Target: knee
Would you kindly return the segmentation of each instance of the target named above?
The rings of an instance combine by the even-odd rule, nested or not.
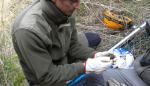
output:
[[[92,48],[96,48],[100,43],[101,42],[101,38],[99,34],[98,33],[90,32],[82,33],[82,32],[78,34],[79,43],[80,43],[87,46]]]

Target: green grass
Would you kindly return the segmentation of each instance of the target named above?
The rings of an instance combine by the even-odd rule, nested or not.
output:
[[[19,62],[17,56],[7,57],[5,57],[1,55],[0,57],[1,57],[4,63],[4,66],[0,74],[0,78],[1,76],[0,81],[0,86],[9,86],[7,85],[16,86],[23,86],[25,82],[25,77],[20,66],[19,67]]]

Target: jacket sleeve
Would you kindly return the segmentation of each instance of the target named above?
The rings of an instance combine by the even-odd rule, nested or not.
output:
[[[77,30],[74,28],[71,36],[71,42],[69,51],[69,55],[72,57],[76,58],[77,59],[86,60],[88,58],[92,58],[96,52],[97,51],[93,51],[95,50],[89,47],[84,46],[78,42]]]
[[[16,51],[20,59],[23,60],[25,66],[21,66],[24,68],[22,69],[27,69],[24,67],[28,67],[29,70],[26,71],[30,71],[36,79],[38,83],[40,86],[44,86],[51,85],[57,83],[64,82],[73,78],[84,72],[84,67],[82,63],[75,63],[71,64],[57,65],[53,64],[51,56],[48,51],[46,45],[38,35],[33,32],[28,30],[23,29],[21,30],[16,31],[14,35],[13,34],[14,46]],[[45,85],[46,84],[48,85]]]

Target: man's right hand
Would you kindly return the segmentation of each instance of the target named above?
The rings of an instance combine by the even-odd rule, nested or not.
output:
[[[99,52],[95,53],[94,58],[101,57],[110,57],[112,59],[116,58],[115,57],[115,55],[113,53],[106,51],[102,52]]]
[[[112,60],[110,56],[104,56],[106,55],[94,58],[90,58],[86,60],[88,61],[86,61],[84,67],[85,65],[85,73],[92,73],[90,72],[95,73],[100,73],[108,68],[112,65]]]

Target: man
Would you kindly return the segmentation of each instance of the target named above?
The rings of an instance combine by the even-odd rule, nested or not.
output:
[[[97,52],[90,48],[83,46],[79,43],[78,42],[77,36],[77,32],[75,28],[75,23],[74,19],[72,15],[75,10],[79,8],[79,6],[80,0],[37,0],[31,5],[27,8],[17,17],[15,22],[14,23],[12,33],[12,37],[15,50],[18,55],[22,67],[26,77],[28,81],[31,86],[62,86],[66,85],[66,82],[81,74],[86,73],[86,74],[95,73],[99,73],[101,72],[110,66],[112,62],[110,58],[110,56],[108,56],[108,52]]]

